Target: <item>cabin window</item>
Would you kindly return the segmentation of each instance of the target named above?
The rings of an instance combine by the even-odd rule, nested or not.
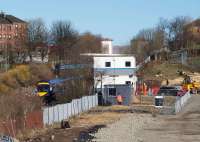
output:
[[[130,67],[131,66],[131,62],[130,61],[126,61],[125,64],[126,67]]]
[[[125,84],[129,85],[130,83],[131,85],[131,81],[126,81]]]
[[[105,62],[105,67],[111,67],[111,62]]]
[[[109,88],[109,96],[116,96],[116,88]]]

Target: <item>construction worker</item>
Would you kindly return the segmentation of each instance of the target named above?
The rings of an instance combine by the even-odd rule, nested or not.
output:
[[[123,102],[123,98],[119,93],[116,98],[117,98],[117,101],[118,105],[122,105]]]
[[[146,83],[143,83],[143,95],[146,96],[147,94],[147,87]]]
[[[166,80],[166,84],[168,87],[169,83],[169,80],[167,78]]]

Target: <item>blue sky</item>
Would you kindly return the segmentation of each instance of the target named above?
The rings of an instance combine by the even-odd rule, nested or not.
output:
[[[2,10],[8,14],[11,14],[23,19],[42,18],[49,26],[53,21],[60,20],[67,20],[71,21],[75,29],[76,29],[81,33],[89,31],[95,34],[100,34],[105,37],[112,38],[115,45],[120,45],[129,44],[131,38],[136,35],[139,30],[145,28],[149,28],[155,26],[158,21],[161,17],[165,18],[170,19],[177,16],[189,16],[195,19],[196,18],[200,17],[200,0],[0,0],[0,10]]]

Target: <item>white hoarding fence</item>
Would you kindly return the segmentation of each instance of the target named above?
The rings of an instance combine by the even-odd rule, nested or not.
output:
[[[191,97],[191,95],[189,91],[185,94],[185,95],[177,99],[175,105],[175,113],[176,113],[180,112],[187,102]]]
[[[70,117],[77,115],[81,113],[89,110],[94,107],[98,106],[98,98],[97,93],[96,95],[90,96],[85,96],[79,99],[76,99],[72,100],[72,102],[64,104],[60,104],[55,106],[49,107],[44,108],[43,111],[43,124],[46,125],[50,125],[56,122],[60,122],[64,119],[68,119]]]

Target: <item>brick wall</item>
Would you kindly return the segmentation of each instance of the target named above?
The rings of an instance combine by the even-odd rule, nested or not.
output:
[[[17,133],[22,132],[25,130],[30,129],[36,129],[43,128],[43,118],[42,111],[36,111],[29,113],[26,117],[22,117],[18,118],[20,117],[10,120],[12,119],[4,121],[2,119],[0,122],[0,133],[2,133],[6,135],[15,136]]]
[[[19,43],[22,40],[26,40],[27,35],[26,31],[27,33],[27,27],[26,23],[15,23],[11,24],[0,24],[0,47],[5,47],[7,45],[15,46],[16,47],[20,46]]]

